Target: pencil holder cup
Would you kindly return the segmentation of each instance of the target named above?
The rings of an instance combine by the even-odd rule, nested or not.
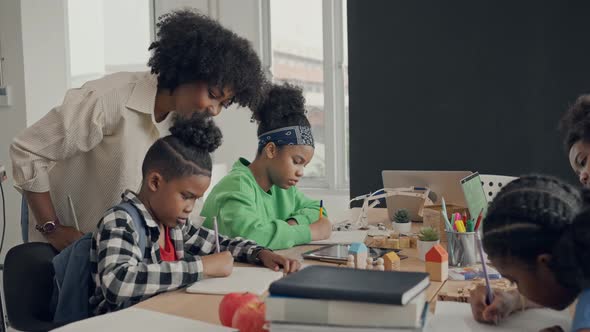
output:
[[[461,267],[474,265],[481,262],[481,260],[478,254],[478,247],[476,232],[454,232],[446,231],[447,239],[447,250],[449,257],[449,265],[454,266]]]

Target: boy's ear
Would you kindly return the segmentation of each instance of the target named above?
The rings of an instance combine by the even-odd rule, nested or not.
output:
[[[153,171],[149,173],[148,174],[147,181],[147,185],[148,189],[152,192],[156,192],[161,186],[164,180],[163,176],[158,172],[157,171]]]
[[[278,152],[278,148],[274,142],[270,142],[265,146],[264,151],[265,154],[268,159],[273,159],[277,156]]]

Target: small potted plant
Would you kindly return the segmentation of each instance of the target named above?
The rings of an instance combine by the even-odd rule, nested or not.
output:
[[[392,226],[395,231],[401,234],[407,234],[411,232],[411,222],[409,212],[405,209],[399,209],[394,215],[393,220],[393,222]]]
[[[440,242],[439,237],[438,231],[431,227],[422,227],[418,235],[417,247],[418,251],[418,257],[423,261],[425,260],[425,256],[428,251],[434,246]]]

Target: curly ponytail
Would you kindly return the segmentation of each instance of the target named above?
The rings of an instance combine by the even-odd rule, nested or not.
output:
[[[190,118],[176,118],[174,124],[170,129],[171,135],[159,139],[151,146],[146,155],[142,167],[142,173],[144,178],[149,170],[158,170],[163,176],[167,180],[184,176],[196,175],[211,176],[212,164],[210,153],[214,151],[220,146],[222,139],[222,135],[220,130],[215,124],[212,119],[196,112]]]

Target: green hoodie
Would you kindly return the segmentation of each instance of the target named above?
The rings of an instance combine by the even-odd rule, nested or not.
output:
[[[294,185],[288,189],[283,189],[273,185],[269,191],[265,192],[258,184],[249,168],[250,162],[241,157],[233,166],[231,172],[220,181],[212,190],[205,203],[200,215],[207,218],[203,225],[208,228],[213,228],[212,216],[217,216],[219,233],[231,237],[242,237],[256,241],[260,245],[273,249],[282,249],[311,242],[311,235],[309,225],[319,219],[319,201],[306,198]],[[299,225],[292,226],[287,223],[287,219],[295,219]]]

